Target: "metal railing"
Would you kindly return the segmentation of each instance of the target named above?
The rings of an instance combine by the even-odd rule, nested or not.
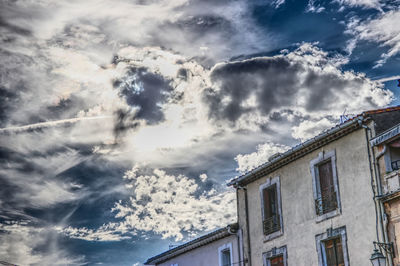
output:
[[[400,168],[400,160],[395,160],[397,161],[392,161],[391,164],[393,170],[399,170]]]
[[[324,191],[321,196],[315,200],[315,203],[317,215],[322,215],[326,213],[328,213],[337,209],[338,207],[337,199],[335,191]]]
[[[263,220],[263,227],[264,235],[268,235],[281,229],[280,222],[280,216],[277,214]]]

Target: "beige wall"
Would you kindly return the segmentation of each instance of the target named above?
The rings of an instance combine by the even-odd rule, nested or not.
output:
[[[288,265],[318,265],[318,255],[316,249],[316,235],[323,233],[330,227],[337,228],[346,225],[347,239],[347,246],[351,265],[370,265],[369,258],[372,252],[373,246],[372,242],[376,240],[375,221],[375,214],[372,190],[370,183],[370,170],[365,136],[365,132],[362,128],[317,150],[252,183],[247,186],[248,195],[251,248],[251,260],[253,266],[262,265],[262,254],[274,247],[287,246]],[[314,204],[312,176],[310,172],[310,160],[315,159],[322,150],[327,151],[336,150],[336,164],[342,210],[340,215],[317,223]],[[262,228],[261,205],[259,186],[266,182],[267,178],[280,175],[283,223],[283,235],[270,241],[264,242]],[[239,189],[239,222],[246,233],[244,203],[244,191]],[[247,240],[246,235],[243,243],[247,246]],[[247,257],[247,250],[244,255]]]
[[[231,235],[219,240],[213,242],[201,247],[197,248],[185,253],[178,256],[158,265],[165,266],[169,266],[172,264],[178,264],[178,266],[219,266],[219,259],[218,248],[223,245],[228,243],[232,243],[232,247],[233,263],[234,263],[239,261],[238,250],[238,244],[236,235]],[[241,264],[232,264],[236,266]]]

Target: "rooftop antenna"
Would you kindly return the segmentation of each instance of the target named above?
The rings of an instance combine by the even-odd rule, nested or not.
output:
[[[346,111],[347,108],[345,108],[342,115],[340,115],[340,124],[341,124],[347,121],[348,119],[349,118],[345,115]]]

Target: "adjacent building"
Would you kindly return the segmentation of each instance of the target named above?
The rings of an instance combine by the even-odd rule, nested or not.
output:
[[[376,173],[380,178],[379,179],[382,188],[379,194],[379,200],[383,203],[384,207],[383,211],[384,217],[384,228],[386,231],[386,237],[388,244],[393,243],[389,247],[393,253],[393,265],[400,265],[400,182],[400,124],[398,124],[393,127],[379,134],[369,142],[374,148],[374,156],[377,164]]]
[[[239,251],[243,249],[240,245],[239,237],[240,231],[237,224],[233,224],[223,228],[219,229],[208,234],[176,247],[158,255],[148,259],[145,263],[145,265],[176,266],[227,266],[240,265]]]

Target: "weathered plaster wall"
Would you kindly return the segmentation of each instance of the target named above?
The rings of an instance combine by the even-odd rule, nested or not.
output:
[[[178,264],[178,266],[203,266],[207,265],[214,266],[219,266],[219,259],[218,248],[223,245],[227,243],[232,243],[233,262],[239,262],[238,249],[238,244],[236,235],[232,235],[222,239],[212,242],[206,245],[192,250],[162,263],[157,265],[164,266],[169,266],[172,264]],[[239,265],[238,263],[233,265]]]
[[[372,189],[370,183],[370,170],[365,136],[365,132],[362,128],[303,157],[252,183],[247,186],[249,210],[251,249],[251,260],[253,266],[262,265],[262,254],[274,247],[287,246],[288,265],[318,265],[318,257],[315,236],[325,232],[329,227],[337,228],[346,225],[348,253],[351,265],[371,265],[369,260],[373,247],[372,242],[376,240],[375,221],[375,214]],[[337,171],[342,210],[340,215],[317,223],[314,204],[312,177],[309,164],[322,150],[327,151],[336,150]],[[264,242],[263,237],[259,186],[266,182],[267,178],[280,176],[283,223],[283,235],[270,241]],[[242,190],[239,194],[239,220],[245,232],[244,194]],[[243,242],[247,246],[246,237]]]

